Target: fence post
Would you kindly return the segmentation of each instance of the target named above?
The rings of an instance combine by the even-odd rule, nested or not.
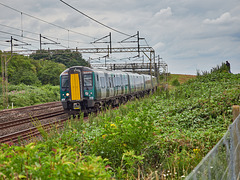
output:
[[[232,165],[232,170],[233,174],[232,179],[239,179],[240,177],[240,145],[239,147],[240,141],[239,137],[240,129],[240,122],[239,124],[240,119],[237,119],[240,113],[240,106],[238,105],[233,105],[232,108],[233,114],[233,124],[229,127],[231,127],[230,133],[231,131],[231,147]],[[236,119],[236,122],[234,122],[235,121]]]
[[[233,105],[232,107],[233,117],[233,121],[237,118],[240,113],[240,106],[238,105]]]

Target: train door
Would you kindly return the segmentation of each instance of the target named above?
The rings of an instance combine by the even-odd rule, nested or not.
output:
[[[102,98],[106,98],[106,92],[107,94],[106,89],[107,89],[106,84],[104,73],[100,72],[102,73],[99,73],[100,81],[101,95]]]
[[[106,85],[106,97],[109,97],[109,84],[108,77],[108,73],[104,73]]]
[[[78,69],[73,69],[69,71],[70,85],[70,97],[72,101],[80,101],[82,98],[82,90],[81,85],[82,87],[81,78],[81,71]]]
[[[114,88],[113,79],[113,75],[111,74],[110,73],[108,77],[109,85],[109,97],[113,97],[114,95]]]

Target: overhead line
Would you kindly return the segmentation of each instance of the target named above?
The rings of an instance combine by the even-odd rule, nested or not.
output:
[[[107,25],[106,25],[95,19],[82,12],[74,7],[67,3],[62,0],[60,0],[61,2],[73,9],[83,15],[92,20],[105,27],[119,33],[124,35],[127,36],[132,36],[130,35],[115,29]]]
[[[22,29],[17,28],[5,25],[1,24],[0,25],[0,26],[7,27],[8,28],[17,30],[22,31]],[[25,30],[22,32],[32,33],[30,34],[40,35],[37,33]]]
[[[86,44],[91,44],[89,43],[81,42],[73,40],[69,40],[56,37],[45,35],[43,36],[47,37],[52,38],[59,40],[72,42]],[[21,29],[9,26],[1,24],[0,25],[1,26],[6,27],[12,29],[22,31]],[[39,33],[32,32],[30,31],[25,30],[22,32],[30,33],[35,35],[39,35]]]
[[[31,40],[35,41],[39,41],[39,40],[32,38],[24,36],[23,36],[16,34],[3,31],[0,30],[0,34],[1,33],[12,35],[19,37],[25,38]]]
[[[39,18],[26,13],[20,11],[16,9],[4,4],[0,2],[1,5],[6,7],[10,9],[25,15],[30,17],[33,18],[37,19],[38,20],[51,25],[59,28],[62,29],[69,31],[73,33],[75,33],[89,38],[96,39],[95,37],[92,37],[78,32],[70,30],[60,26],[46,21]]]

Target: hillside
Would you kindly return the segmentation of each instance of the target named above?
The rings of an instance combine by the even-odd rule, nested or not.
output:
[[[181,179],[186,176],[217,143],[223,136],[232,120],[232,105],[236,104],[240,104],[240,75],[236,75],[227,73],[212,73],[202,76],[198,76],[192,80],[182,84],[169,91],[158,91],[153,95],[121,106],[115,110],[110,110],[100,114],[96,117],[90,116],[89,121],[72,121],[66,126],[65,131],[58,133],[54,132],[48,136],[45,135],[43,141],[36,142],[18,147],[5,145],[0,146],[0,162],[5,162],[0,164],[0,177],[12,179],[29,176],[38,179],[43,179],[47,176],[52,179],[66,178],[75,179],[96,177],[106,179],[139,179],[148,179],[152,178],[159,179]],[[182,75],[177,75],[180,81]],[[28,162],[26,165],[21,162]],[[176,78],[175,74],[172,77]]]
[[[176,78],[180,83],[181,84],[182,84],[188,81],[188,80],[196,78],[196,75],[192,75],[178,74],[170,74],[168,77],[168,79],[171,85],[171,82],[175,80]]]

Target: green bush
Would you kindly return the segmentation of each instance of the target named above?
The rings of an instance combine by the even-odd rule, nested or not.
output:
[[[174,86],[180,86],[180,81],[179,83],[178,79],[174,79],[171,84]]]
[[[0,169],[0,178],[3,179],[110,179],[111,175],[111,171],[106,171],[105,168],[107,161],[99,157],[93,155],[89,156],[84,156],[79,152],[75,151],[72,147],[66,146],[64,144],[60,144],[56,142],[50,142],[46,141],[45,143],[31,143],[27,145],[23,146],[9,146],[3,143],[0,147],[0,154],[1,152],[0,160],[1,164]]]
[[[9,89],[8,97],[9,101],[8,100],[9,104],[12,104],[13,102],[14,107],[22,107],[27,106],[44,103],[56,101],[59,101],[60,96],[59,95],[59,90],[60,92],[59,86],[55,86],[47,85],[39,87],[34,86],[30,86],[22,84],[18,85],[10,85],[8,89]]]

